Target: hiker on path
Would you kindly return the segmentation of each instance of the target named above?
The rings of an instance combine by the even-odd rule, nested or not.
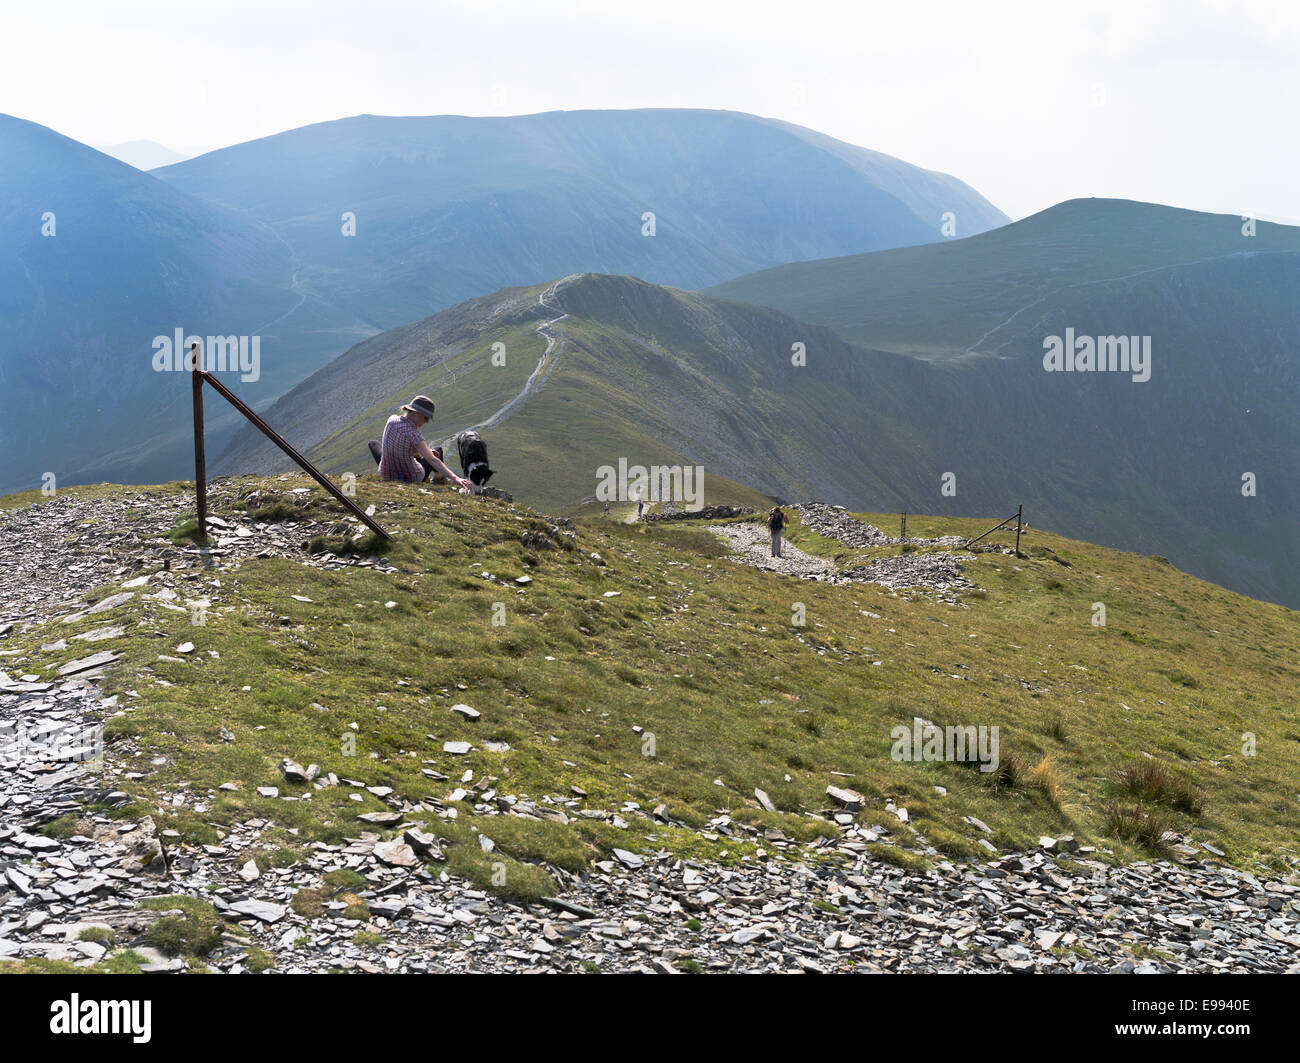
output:
[[[425,395],[417,395],[386,423],[381,441],[369,440],[369,449],[378,464],[378,475],[384,480],[411,482],[423,482],[430,476],[463,488],[472,488],[470,480],[457,476],[441,459],[441,448],[434,452],[423,439],[420,429],[432,420],[435,410],[434,402]]]
[[[771,557],[776,558],[781,558],[782,533],[789,520],[779,506],[774,506],[768,515],[767,521],[769,530],[771,534]]]
[[[609,516],[610,506],[608,501],[604,501],[603,514],[606,518]]]

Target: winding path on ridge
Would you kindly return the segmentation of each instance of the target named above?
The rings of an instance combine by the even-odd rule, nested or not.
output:
[[[568,337],[562,329],[555,329],[558,323],[569,315],[550,301],[557,295],[561,288],[575,281],[581,274],[572,274],[555,281],[539,295],[538,305],[547,310],[558,312],[558,316],[545,321],[537,327],[536,332],[546,340],[546,346],[534,370],[519,393],[484,421],[459,430],[442,441],[444,448],[451,445],[460,431],[471,429],[479,430],[494,427],[506,421],[524,401],[545,383],[557,365]]]

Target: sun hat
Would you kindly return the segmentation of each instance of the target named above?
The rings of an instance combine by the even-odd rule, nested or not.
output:
[[[433,419],[435,408],[434,402],[428,397],[424,395],[416,395],[408,403],[400,408],[405,412],[412,412],[420,414],[429,420]]]

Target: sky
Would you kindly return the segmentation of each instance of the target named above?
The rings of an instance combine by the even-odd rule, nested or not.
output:
[[[1300,4],[1195,0],[903,2],[796,0],[346,0],[113,0],[7,0],[0,53],[0,109],[96,146],[149,139],[188,155],[316,122],[363,113],[501,115],[564,109],[655,107],[721,108],[780,118],[965,180],[1014,219],[1076,196],[1122,197],[1276,220],[1300,222],[1300,143],[1293,111],[1300,97]]]

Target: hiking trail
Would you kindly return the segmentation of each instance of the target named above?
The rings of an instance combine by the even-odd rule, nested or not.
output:
[[[509,418],[518,406],[545,383],[557,365],[568,337],[562,329],[551,331],[569,315],[551,302],[560,289],[579,278],[581,274],[571,274],[554,282],[539,295],[538,305],[546,310],[558,312],[558,316],[545,321],[537,327],[536,332],[546,340],[546,346],[538,361],[537,365],[520,392],[485,420],[479,423],[467,426],[453,433],[441,442],[446,458],[451,457],[446,448],[452,444],[459,432],[470,429],[479,430],[495,427]]]

